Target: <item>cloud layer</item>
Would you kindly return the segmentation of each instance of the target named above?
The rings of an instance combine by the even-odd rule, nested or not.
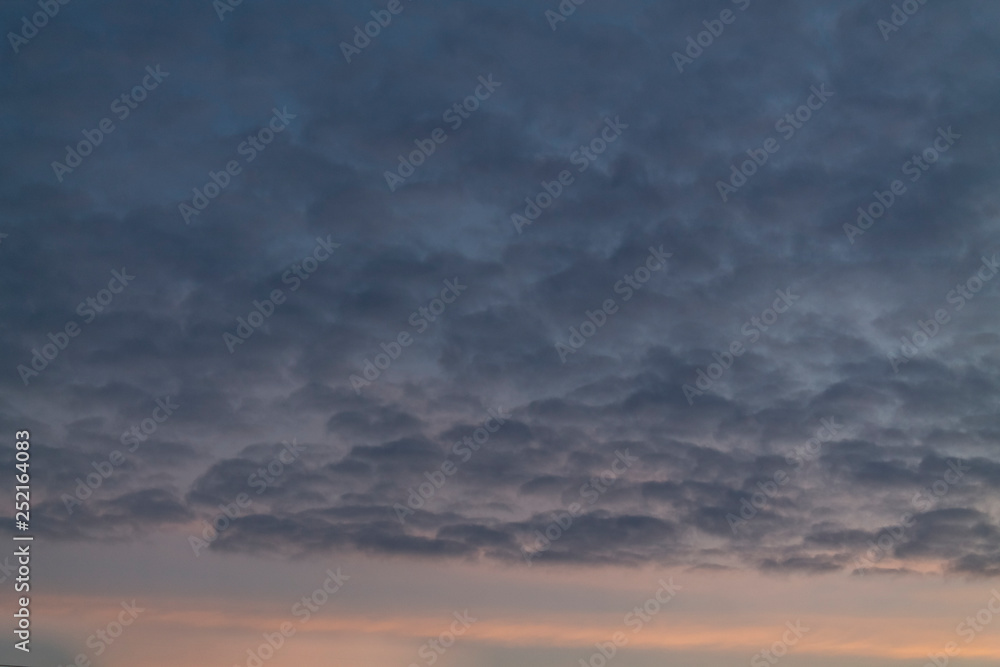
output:
[[[39,531],[64,540],[134,539],[151,530],[198,531],[243,493],[253,502],[210,543],[214,551],[296,554],[347,550],[401,556],[547,564],[647,563],[819,573],[842,569],[928,570],[994,576],[1000,573],[998,284],[989,269],[998,254],[997,144],[1000,97],[995,90],[998,7],[925,5],[886,40],[877,23],[893,11],[879,2],[585,3],[553,29],[538,3],[410,4],[347,63],[341,47],[380,5],[244,3],[220,20],[209,3],[185,1],[158,8],[72,3],[0,66],[8,144],[0,166],[3,391],[0,424],[33,431]],[[116,126],[61,182],[52,166],[108,117]],[[447,136],[393,192],[385,178],[439,129]],[[159,64],[169,74],[122,120],[113,106]],[[680,73],[675,62],[727,8],[734,18]],[[226,184],[187,225],[179,207],[212,192],[213,175]],[[304,454],[277,471],[283,443],[295,439]],[[157,400],[169,396],[181,406],[164,421],[153,418]],[[101,479],[91,496],[67,503],[89,473]],[[322,239],[340,245],[326,261],[309,261]],[[262,134],[276,110],[288,118],[286,131]],[[120,293],[109,288],[114,270],[136,276]],[[482,76],[500,83],[486,99],[474,98]],[[125,458],[108,476],[99,471],[115,449]],[[607,473],[624,451],[637,462],[619,473]],[[646,262],[656,249],[671,256],[658,271]],[[4,9],[3,25],[19,25],[20,10]]]

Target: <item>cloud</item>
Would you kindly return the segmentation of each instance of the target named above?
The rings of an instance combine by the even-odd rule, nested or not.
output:
[[[997,403],[1000,397],[993,282],[958,309],[948,296],[997,251],[995,41],[997,8],[928,7],[887,44],[875,27],[883,9],[870,3],[755,3],[682,75],[670,58],[710,16],[700,4],[635,2],[584,6],[554,33],[536,4],[489,2],[449,9],[414,4],[349,65],[337,47],[370,8],[362,4],[243,5],[222,23],[205,3],[181,2],[158,14],[98,2],[82,22],[73,4],[21,53],[0,63],[12,141],[0,162],[4,299],[0,299],[0,424],[7,432],[30,427],[38,459],[39,529],[65,540],[128,539],[214,516],[218,505],[250,492],[256,504],[210,547],[218,551],[304,553],[350,550],[399,557],[520,560],[522,549],[626,448],[640,460],[536,561],[540,564],[651,563],[817,574],[849,567],[881,530],[911,512],[915,521],[880,568],[903,571],[929,559],[940,571],[996,576]],[[183,406],[70,517],[59,500],[168,394]],[[50,166],[100,121],[149,64],[171,72],[162,85],[60,184]],[[503,84],[396,192],[388,192],[384,175],[490,72]],[[903,173],[901,167],[948,126],[963,136],[864,235],[848,240],[843,225]],[[717,185],[822,83],[835,93],[728,202],[720,200]],[[297,116],[189,226],[177,211],[265,125],[275,106]],[[566,168],[576,181],[519,236],[509,219]],[[609,298],[621,308],[563,365],[555,347]],[[309,451],[258,496],[247,480],[294,437]],[[887,358],[943,307],[952,319],[896,374]],[[401,524],[394,510],[446,460],[461,466],[432,497]],[[230,355],[222,338],[278,288],[287,299]],[[26,386],[17,372],[71,320],[82,329]],[[499,406],[514,416],[465,462],[452,449]],[[135,281],[89,322],[77,309],[124,266]],[[581,171],[572,156],[598,136],[607,116],[629,124],[618,141]],[[786,461],[831,416],[845,427],[801,470]],[[349,380],[404,332],[414,340],[359,393]],[[728,519],[780,470],[788,480],[737,533]],[[342,247],[295,288],[286,278],[327,234]],[[744,345],[711,388],[689,403],[683,391],[736,343]],[[943,478],[952,460],[969,462],[968,475],[923,509],[911,500]],[[640,288],[615,288],[660,245],[673,257]],[[457,276],[469,289],[441,314],[417,315]],[[772,324],[766,323],[778,289],[802,296]]]

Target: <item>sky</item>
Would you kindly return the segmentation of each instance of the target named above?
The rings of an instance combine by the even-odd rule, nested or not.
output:
[[[0,414],[3,521],[0,572],[4,619],[0,663],[29,667],[422,667],[632,667],[997,665],[1000,651],[1000,341],[997,300],[1000,289],[1000,95],[997,90],[1000,6],[986,1],[829,0],[361,2],[13,0],[0,7],[5,43],[0,61]],[[14,615],[30,593],[30,652],[18,649]],[[17,474],[30,477],[30,517],[15,517]],[[30,535],[30,591],[18,590],[18,555]]]

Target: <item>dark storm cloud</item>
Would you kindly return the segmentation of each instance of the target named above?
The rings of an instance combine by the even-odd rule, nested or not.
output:
[[[7,296],[0,301],[0,426],[33,430],[40,531],[65,539],[131,539],[144,531],[211,519],[243,492],[256,503],[210,546],[218,551],[304,553],[351,549],[400,557],[483,558],[515,563],[623,450],[639,459],[532,562],[539,564],[651,563],[809,573],[846,569],[907,513],[913,520],[886,552],[902,562],[933,561],[949,572],[997,576],[1000,401],[995,280],[958,305],[950,296],[999,251],[996,146],[1000,110],[995,59],[1000,11],[992,5],[926,6],[886,42],[875,25],[892,11],[880,2],[662,3],[624,1],[583,5],[553,32],[543,13],[558,3],[412,4],[347,64],[339,46],[375,5],[244,3],[221,22],[208,2],[181,2],[153,9],[116,3],[70,4],[0,69],[8,147],[0,164],[0,272]],[[182,406],[69,516],[61,499],[168,395]],[[60,183],[51,168],[156,64],[170,74]],[[672,56],[726,7],[738,17],[680,74]],[[231,160],[243,168],[188,226],[177,209]],[[383,176],[439,126],[449,135],[394,193]],[[717,185],[772,136],[781,148],[723,203]],[[907,185],[885,215],[852,239],[844,230],[896,178]],[[575,178],[520,234],[510,220],[564,170]],[[293,437],[308,445],[259,495],[249,480]],[[491,74],[501,85],[455,129],[441,116]],[[563,364],[556,349],[610,298],[618,308]],[[895,373],[889,358],[942,308],[950,319]],[[940,127],[962,136],[913,182],[903,164],[935,142]],[[223,339],[279,288],[285,297],[231,354]],[[787,139],[775,126],[822,85],[833,94]],[[276,107],[295,117],[248,163],[240,144],[266,126]],[[18,372],[72,321],[81,330],[25,384]],[[79,309],[124,268],[135,279],[92,318]],[[582,171],[578,149],[600,135],[608,118],[628,127]],[[619,287],[659,247],[673,256],[640,289]],[[477,450],[457,448],[498,407],[511,416]],[[830,417],[843,428],[800,465],[788,462]],[[320,238],[341,245],[305,279],[292,280]],[[435,315],[445,280],[469,287]],[[796,297],[786,312],[765,325],[779,289]],[[707,390],[695,382],[721,358],[728,367]],[[0,11],[4,26],[17,26],[21,9]],[[746,351],[726,363],[734,341]]]

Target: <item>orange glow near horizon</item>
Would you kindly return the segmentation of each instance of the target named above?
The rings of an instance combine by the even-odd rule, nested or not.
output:
[[[910,592],[909,601],[893,605],[895,613],[857,612],[891,585],[880,582],[857,587],[854,609],[846,607],[842,580],[826,578],[767,581],[769,590],[760,590],[762,581],[748,576],[713,577],[686,573],[683,591],[637,633],[623,623],[629,605],[616,610],[526,612],[481,606],[472,612],[477,621],[457,642],[465,656],[479,649],[565,649],[570,656],[588,650],[620,631],[628,638],[626,647],[651,652],[701,651],[750,656],[780,640],[787,622],[801,621],[810,631],[789,651],[800,657],[859,657],[890,660],[918,660],[954,641],[959,645],[961,657],[1000,660],[1000,633],[990,626],[966,644],[954,628],[988,602],[990,587],[966,586]],[[246,650],[262,643],[262,633],[272,633],[290,621],[296,632],[267,665],[372,665],[408,665],[416,661],[416,647],[447,630],[452,618],[435,603],[427,613],[392,612],[356,613],[331,604],[304,622],[268,604],[249,608],[244,600],[164,596],[146,603],[148,609],[122,637],[121,645],[107,651],[107,665],[114,667],[137,664],[128,646],[160,647],[164,659],[151,657],[142,664],[149,667],[172,664],[245,666]],[[38,610],[83,650],[85,637],[117,615],[121,599],[80,595],[38,596]],[[746,595],[756,587],[759,594],[796,592],[799,596],[826,596],[827,611],[813,610],[791,617],[769,608],[747,609]],[[608,587],[618,576],[632,583],[650,581],[649,573],[619,572],[599,583]],[[640,592],[634,603],[639,605],[650,596]],[[573,577],[560,576],[561,585],[571,585]],[[331,648],[335,647],[339,662],[331,663]]]

